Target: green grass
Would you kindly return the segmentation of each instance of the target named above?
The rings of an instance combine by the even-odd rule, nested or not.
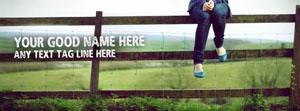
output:
[[[0,37],[0,53],[9,53],[13,52],[16,48],[14,47],[16,47],[13,39],[4,38]]]
[[[271,74],[279,74],[277,82],[274,87],[289,87],[290,79],[290,74],[291,60],[287,58],[259,58],[257,59],[250,59],[246,61],[236,61],[221,63],[206,63],[204,66],[206,77],[202,79],[194,78],[193,75],[193,66],[191,61],[158,61],[116,62],[106,62],[101,64],[101,68],[110,67],[114,67],[100,72],[100,81],[99,89],[208,89],[241,88],[248,88],[252,87],[251,78],[247,72],[253,69],[258,83],[260,75],[266,75],[271,77]],[[8,91],[15,90],[34,90],[32,91],[41,90],[89,90],[90,71],[90,67],[84,66],[81,67],[69,67],[60,69],[32,70],[17,72],[6,72],[0,73],[0,90],[4,90]],[[146,68],[150,64],[154,65],[149,68]],[[264,84],[256,86],[259,87],[264,87]],[[27,66],[24,62],[23,66]],[[274,65],[267,65],[269,64],[276,64]],[[276,69],[280,68],[280,70]],[[124,68],[117,68],[122,67]]]

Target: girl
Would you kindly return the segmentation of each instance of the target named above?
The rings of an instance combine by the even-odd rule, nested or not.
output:
[[[219,61],[224,62],[227,58],[227,54],[225,48],[223,47],[224,33],[225,29],[226,21],[227,18],[231,17],[231,12],[227,0],[190,0],[188,11],[191,17],[196,21],[198,25],[196,31],[195,38],[194,53],[193,58],[195,66],[194,67],[194,76],[199,78],[203,78],[204,76],[203,66],[204,52],[206,43],[208,36],[208,35],[211,23],[212,24],[215,36],[214,41],[216,47],[216,51],[218,55]]]

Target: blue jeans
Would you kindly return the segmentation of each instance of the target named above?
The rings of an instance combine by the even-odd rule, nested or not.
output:
[[[193,56],[194,64],[202,64],[204,60],[204,52],[206,43],[208,36],[209,31],[211,24],[212,24],[215,36],[214,41],[216,48],[218,48],[222,47],[224,39],[224,34],[226,22],[227,17],[229,13],[229,8],[227,4],[225,3],[220,3],[215,5],[212,11],[203,11],[201,5],[195,5],[189,12],[190,16],[196,21],[198,25],[196,31],[195,37],[194,52]]]

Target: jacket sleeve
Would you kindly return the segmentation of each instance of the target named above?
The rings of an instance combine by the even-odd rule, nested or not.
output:
[[[207,1],[205,0],[190,0],[188,10],[189,11],[196,5],[200,5],[200,8],[202,8],[203,4]]]

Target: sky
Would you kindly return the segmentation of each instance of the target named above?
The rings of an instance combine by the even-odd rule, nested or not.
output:
[[[95,11],[103,11],[103,16],[132,16],[171,15],[188,15],[188,13],[186,12],[189,0],[0,0],[0,17],[52,17],[85,16],[95,16]],[[234,15],[247,14],[294,14],[295,12],[296,5],[300,5],[300,0],[229,0],[231,9]],[[227,35],[234,34],[270,34],[268,33],[278,34],[285,33],[291,35],[294,31],[294,23],[284,24],[277,24],[228,24],[225,32]],[[134,26],[104,26],[103,31],[118,32],[122,31],[125,32],[133,31],[136,32],[154,32],[161,33],[159,32],[174,33],[186,33],[192,35],[195,31],[196,25],[192,24],[193,25],[154,25],[140,26],[142,25]],[[93,30],[93,27],[88,27],[84,28],[80,27],[72,27],[78,30]],[[39,27],[30,27],[34,28],[41,29]],[[212,29],[209,33],[212,34]]]
[[[37,17],[60,16],[94,16],[96,11],[103,11],[104,16],[123,16],[156,15],[188,15],[188,13],[186,12],[189,0],[0,0],[0,17]],[[233,14],[272,14],[276,13],[287,14],[291,14],[295,13],[296,4],[300,5],[300,0],[229,0],[232,10]]]

